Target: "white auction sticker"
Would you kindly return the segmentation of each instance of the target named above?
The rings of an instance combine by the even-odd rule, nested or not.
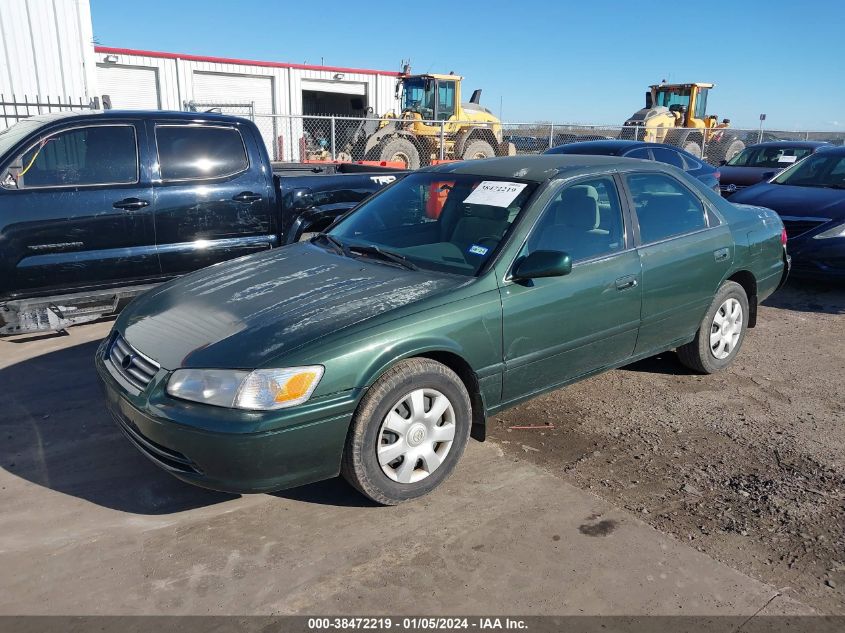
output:
[[[482,181],[470,194],[463,202],[467,204],[474,204],[503,207],[508,207],[513,200],[524,190],[527,185],[523,183],[508,182],[500,181]]]
[[[797,158],[797,156],[793,155],[783,155],[778,158],[778,162],[781,163],[792,163],[796,162]]]

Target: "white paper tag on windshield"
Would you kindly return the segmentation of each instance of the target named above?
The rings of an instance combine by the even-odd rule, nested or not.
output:
[[[470,194],[463,202],[467,204],[475,204],[502,207],[508,207],[513,200],[524,190],[527,185],[523,183],[519,183],[498,181],[482,181]]]
[[[797,160],[797,156],[791,155],[783,155],[778,158],[778,162],[781,163],[793,163]]]

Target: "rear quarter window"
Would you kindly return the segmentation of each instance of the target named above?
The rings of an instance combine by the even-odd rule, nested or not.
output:
[[[231,176],[246,170],[249,164],[244,143],[240,131],[232,127],[173,125],[173,126],[156,126],[156,140],[158,151],[161,178],[163,181],[204,180]]]

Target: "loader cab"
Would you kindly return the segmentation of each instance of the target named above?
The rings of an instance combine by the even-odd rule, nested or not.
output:
[[[707,99],[708,93],[713,84],[697,83],[690,84],[662,84],[651,86],[650,101],[655,106],[666,107],[678,117],[678,125],[682,127],[711,127],[706,113]]]
[[[458,114],[460,99],[460,85],[461,77],[454,75],[412,75],[401,78],[402,102],[402,113],[409,112],[419,114],[423,120],[449,120]]]

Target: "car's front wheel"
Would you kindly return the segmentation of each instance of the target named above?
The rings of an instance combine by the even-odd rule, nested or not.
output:
[[[678,356],[683,364],[698,372],[710,374],[727,367],[736,357],[746,334],[749,315],[749,306],[746,292],[740,284],[727,280],[720,288],[702,321],[693,341],[677,349]]]
[[[358,407],[347,438],[342,464],[342,475],[357,489],[372,500],[385,505],[393,505],[425,495],[441,484],[450,474],[461,457],[469,437],[472,417],[470,399],[462,381],[451,369],[431,359],[415,358],[402,361],[386,372],[372,385]]]

